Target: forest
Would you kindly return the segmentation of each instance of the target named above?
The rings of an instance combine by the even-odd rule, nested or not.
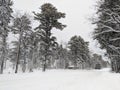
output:
[[[120,1],[118,0],[99,0],[96,7],[97,9],[96,13],[97,17],[93,18],[92,23],[94,25],[96,25],[96,27],[92,33],[93,35],[93,39],[98,41],[99,45],[100,43],[100,48],[105,50],[104,56],[109,58],[109,61],[105,60],[104,60],[103,56],[96,53],[90,51],[89,46],[90,42],[86,41],[79,35],[73,35],[70,39],[66,44],[59,43],[56,38],[52,32],[53,29],[63,31],[68,25],[61,22],[60,23],[60,19],[65,19],[67,15],[68,14],[58,11],[57,7],[50,3],[44,3],[37,12],[33,11],[33,15],[26,14],[28,13],[12,15],[15,14],[15,13],[12,7],[14,3],[12,0],[0,0],[0,74],[3,74],[5,69],[9,66],[15,72],[13,73],[24,72],[34,72],[34,70],[42,70],[44,73],[46,70],[55,69],[70,69],[74,70],[78,69],[83,70],[83,69],[87,70],[96,69],[108,68],[110,67],[112,72],[120,73],[120,19]],[[18,38],[15,40],[11,40],[11,43],[8,43],[8,36],[11,34]],[[34,28],[33,29],[32,22],[33,22],[30,18],[30,17],[34,17],[34,21],[38,21],[38,26]]]
[[[120,0],[0,0],[0,90],[120,90],[120,28]]]

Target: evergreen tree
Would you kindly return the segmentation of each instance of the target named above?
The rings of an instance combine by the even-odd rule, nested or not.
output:
[[[40,60],[42,55],[41,54],[41,50],[40,41],[39,43],[40,39],[37,32],[33,32],[29,35],[31,36],[27,39],[29,44],[28,43],[29,47],[28,52],[29,66],[29,71],[32,72],[33,70],[33,68],[38,68],[38,67],[40,63],[38,63]]]
[[[91,62],[92,66],[91,64],[92,68],[97,69],[106,68],[108,66],[108,62],[103,60],[102,56],[95,53],[95,54],[92,55],[91,61],[92,63]]]
[[[15,73],[19,72],[18,71],[18,67],[20,56],[22,45],[26,46],[25,45],[24,43],[26,43],[25,38],[26,34],[30,33],[31,31],[31,22],[25,13],[23,16],[18,17],[14,18],[13,27],[12,26],[13,30],[12,31],[14,34],[18,34],[19,36],[18,44],[17,49],[17,53],[16,62],[16,66]]]
[[[68,57],[68,52],[67,48],[63,48],[63,45],[58,45],[54,51],[53,49],[53,52],[54,64],[56,68],[65,69],[66,69],[69,62]]]
[[[88,46],[88,42],[86,42],[79,36],[73,36],[70,40],[68,44],[69,46],[71,56],[70,56],[72,61],[74,65],[74,67],[79,68],[77,67],[82,68],[88,68],[90,64],[90,60],[89,62],[90,58]]]
[[[39,35],[41,39],[41,44],[40,44],[42,48],[42,55],[44,56],[43,60],[44,58],[43,63],[43,71],[45,71],[47,67],[46,63],[47,63],[48,60],[49,62],[52,46],[53,48],[56,44],[56,39],[52,34],[52,32],[51,32],[53,28],[60,29],[60,30],[64,29],[65,25],[64,25],[58,21],[59,19],[64,18],[65,18],[65,14],[57,11],[57,10],[53,5],[49,3],[46,3],[42,5],[41,8],[41,12],[39,13],[35,13],[34,11],[35,19],[36,20],[38,20],[40,24],[36,29],[35,29],[38,34],[39,32]]]
[[[23,35],[23,38],[21,44],[21,52],[22,66],[22,71],[25,72],[27,67],[26,66],[28,63],[29,58],[28,57],[30,53],[30,50],[31,42],[35,42],[33,41],[29,42],[30,38],[31,38],[31,34],[34,33],[30,30],[32,29],[27,30]]]
[[[8,24],[10,23],[10,20],[12,16],[11,15],[12,11],[13,12],[11,7],[13,4],[11,0],[0,0],[0,38],[2,39],[2,43],[0,44],[2,44],[1,57],[1,68],[0,73],[2,74],[3,73],[4,63],[4,62],[6,58],[6,54],[7,50],[6,51],[7,47],[7,43],[6,40],[8,35],[9,29],[10,29]]]
[[[15,68],[17,55],[17,51],[18,41],[12,41],[11,44],[13,45],[12,48],[9,49],[9,59],[11,63],[12,61],[13,67],[13,71]]]
[[[112,71],[119,72],[120,72],[120,46],[119,42],[120,44],[120,1],[118,0],[101,0],[99,3],[98,12],[97,10],[98,19],[97,17],[95,22],[94,20],[94,25],[95,23],[97,27],[96,28],[94,32],[94,39],[95,39],[100,43],[100,47],[101,49],[105,49],[106,51],[107,56],[110,58],[111,62]]]

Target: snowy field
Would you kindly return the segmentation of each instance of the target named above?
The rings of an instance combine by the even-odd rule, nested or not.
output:
[[[43,73],[44,72],[38,71],[33,72],[35,73],[16,74],[9,74],[0,75],[0,90],[120,90],[120,74],[111,73],[106,69],[102,70],[94,70],[90,71],[84,70],[50,70]]]

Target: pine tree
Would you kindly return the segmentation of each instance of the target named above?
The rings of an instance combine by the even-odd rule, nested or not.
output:
[[[11,0],[0,0],[0,38],[2,39],[2,43],[0,44],[2,44],[2,48],[1,53],[2,51],[1,58],[1,68],[0,73],[2,74],[3,73],[4,63],[4,62],[6,58],[5,59],[6,55],[6,53],[7,49],[6,51],[7,44],[6,40],[8,35],[8,33],[10,29],[8,24],[10,23],[10,20],[12,16],[11,15],[12,11],[13,12],[11,7],[13,4]]]
[[[92,63],[92,68],[97,69],[106,68],[108,65],[107,66],[108,62],[106,60],[105,62],[101,55],[99,55],[95,53],[95,54],[92,55],[91,62],[92,62],[91,65]]]
[[[94,22],[94,25],[95,23],[97,27],[96,28],[94,32],[94,39],[95,39],[100,43],[100,47],[101,49],[105,49],[106,51],[107,56],[109,57],[111,61],[111,65],[112,71],[119,72],[120,72],[120,46],[119,42],[120,44],[120,12],[119,14],[120,10],[120,1],[118,0],[101,0],[99,3],[99,5],[97,13],[98,16]]]
[[[21,52],[20,50],[21,54],[21,59],[23,60],[22,63],[22,71],[25,72],[27,67],[26,66],[28,63],[28,57],[30,53],[30,49],[29,51],[31,44],[31,42],[35,42],[33,41],[29,42],[29,41],[31,37],[32,32],[33,33],[31,29],[28,30],[24,33],[22,37],[23,37],[21,44]]]
[[[49,61],[52,47],[54,47],[56,43],[56,39],[52,34],[51,32],[53,28],[60,29],[60,30],[64,29],[65,25],[61,24],[63,23],[58,22],[59,19],[64,18],[65,18],[65,14],[57,11],[57,10],[53,5],[49,3],[46,3],[42,5],[41,8],[41,12],[39,13],[35,13],[34,11],[35,19],[36,20],[38,20],[40,24],[36,29],[35,29],[37,33],[39,33],[41,39],[42,53],[44,57],[43,64],[43,71],[45,71],[47,67],[46,62]]]
[[[64,48],[63,45],[59,44],[61,45],[56,45],[58,46],[54,49],[52,53],[53,53],[53,56],[52,56],[54,60],[54,63],[52,64],[54,64],[56,68],[65,69],[66,69],[69,62],[68,57],[68,52],[67,48]]]
[[[17,49],[17,53],[16,62],[16,66],[15,73],[19,72],[18,71],[18,66],[20,57],[20,53],[22,49],[21,50],[21,45],[25,45],[23,44],[27,41],[24,40],[24,38],[26,35],[26,34],[30,33],[31,29],[31,22],[25,13],[24,15],[23,15],[19,17],[14,18],[14,20],[12,28],[13,28],[12,31],[14,34],[18,34],[19,36],[18,44]]]
[[[69,45],[70,53],[71,54],[70,58],[72,61],[74,65],[74,67],[79,68],[77,67],[82,68],[88,68],[90,65],[90,60],[89,62],[90,58],[88,44],[88,42],[86,42],[79,36],[73,36],[70,40],[68,44]]]
[[[12,61],[13,67],[13,71],[15,68],[17,55],[17,51],[18,41],[12,41],[11,44],[12,44],[12,48],[9,49],[9,59],[11,63]]]
[[[29,48],[28,51],[29,67],[29,71],[32,72],[33,70],[33,68],[38,68],[38,64],[41,64],[37,62],[41,61],[40,60],[42,55],[41,54],[41,47],[40,49],[41,45],[40,47],[40,41],[39,43],[40,39],[38,36],[38,33],[37,32],[33,32],[29,35],[31,36],[27,39],[28,41]]]

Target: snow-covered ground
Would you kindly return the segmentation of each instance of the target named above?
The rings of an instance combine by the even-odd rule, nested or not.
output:
[[[84,70],[51,70],[44,72],[38,71],[32,72],[34,73],[17,74],[8,74],[0,75],[0,90],[120,90],[120,74],[118,74],[107,72],[109,71],[105,69],[103,70],[94,70],[90,71]]]

